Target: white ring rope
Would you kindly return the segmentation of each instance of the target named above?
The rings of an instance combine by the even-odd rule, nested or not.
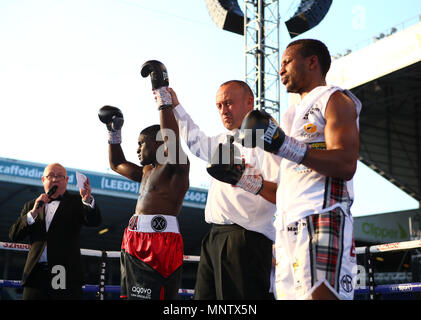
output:
[[[4,242],[0,242],[0,249],[8,250],[21,251],[29,251],[31,245],[27,244],[15,243]],[[102,251],[100,250],[84,249],[80,249],[82,255],[88,256],[101,257],[102,257]],[[183,257],[183,261],[190,262],[197,262],[200,260],[200,256],[184,255]],[[120,251],[105,251],[107,256],[107,258],[120,258]]]
[[[384,252],[397,251],[421,248],[421,238],[420,240],[416,240],[401,242],[392,243],[377,245],[366,247],[360,247],[356,248],[356,253],[359,254],[363,254],[367,253],[367,249],[369,253],[375,253]]]
[[[367,248],[369,253],[374,253],[396,251],[408,250],[412,249],[421,248],[421,240],[416,240],[401,242],[391,243],[376,245],[365,247],[356,247],[356,254],[367,254]],[[14,243],[4,242],[0,242],[0,249],[8,250],[23,251],[29,251],[30,247],[30,244]],[[102,256],[102,250],[81,249],[81,255],[100,257]],[[184,261],[198,262],[200,260],[200,256],[184,255]],[[120,251],[106,251],[107,257],[110,258],[120,258]]]

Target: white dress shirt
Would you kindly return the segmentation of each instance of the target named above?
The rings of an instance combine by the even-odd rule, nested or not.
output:
[[[56,200],[52,201],[52,202],[45,204],[44,208],[45,212],[45,216],[46,230],[48,232],[51,223],[54,217],[56,211],[60,203],[60,201]],[[47,262],[47,245],[46,245],[43,252],[40,257],[39,262],[38,260],[39,263],[43,262]],[[32,225],[35,221],[35,220],[38,216],[34,219],[32,216],[32,209],[27,215],[27,221],[28,225]],[[94,208],[94,199],[92,196],[92,201],[93,202],[89,203],[82,201],[83,204],[88,206],[92,208]]]
[[[224,224],[237,224],[248,230],[258,232],[263,234],[274,242],[275,236],[275,228],[273,223],[276,210],[276,205],[268,201],[259,195],[255,195],[242,189],[220,181],[209,176],[211,180],[205,210],[205,219],[207,223]],[[175,117],[178,123],[180,135],[184,140],[192,153],[203,160],[208,162],[215,147],[220,143],[225,143],[227,134],[234,136],[237,130],[211,137],[209,137],[204,133],[200,129],[193,121],[182,106],[178,105],[174,110]],[[277,183],[280,163],[280,158],[273,155],[258,148],[249,149],[237,145],[241,151],[246,162],[260,171],[264,180]]]

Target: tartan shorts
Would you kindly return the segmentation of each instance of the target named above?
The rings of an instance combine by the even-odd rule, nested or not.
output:
[[[357,267],[353,234],[353,225],[352,216],[345,214],[339,207],[325,213],[311,215],[289,225],[283,230],[277,230],[275,246],[276,265],[275,270],[275,295],[277,299],[309,299],[314,291],[323,283],[340,299],[348,300],[353,299],[356,280]]]

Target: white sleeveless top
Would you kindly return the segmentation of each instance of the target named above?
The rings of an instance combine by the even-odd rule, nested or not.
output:
[[[301,164],[299,164],[282,158],[280,169],[279,186],[277,194],[277,214],[275,225],[282,230],[284,226],[310,215],[324,213],[341,206],[345,213],[349,213],[354,197],[352,180],[348,181],[326,177]],[[361,110],[361,102],[349,91],[333,86],[320,86],[312,90],[299,104],[290,106],[286,113],[282,116],[281,127],[287,135],[307,144],[312,148],[326,149],[324,131],[326,122],[325,115],[326,106],[332,94],[339,90],[348,95],[354,102],[357,113],[357,127],[359,120],[359,114]]]

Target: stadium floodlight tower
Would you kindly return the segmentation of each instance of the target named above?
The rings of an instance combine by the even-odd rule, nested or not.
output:
[[[210,16],[217,26],[224,30],[236,33],[245,36],[245,80],[253,90],[256,96],[255,108],[269,112],[278,122],[280,119],[280,78],[279,74],[280,66],[280,13],[279,0],[244,0],[244,14],[236,0],[205,0]],[[330,7],[332,0],[301,0],[294,15],[285,23],[291,38],[297,36],[314,27],[323,19]]]

